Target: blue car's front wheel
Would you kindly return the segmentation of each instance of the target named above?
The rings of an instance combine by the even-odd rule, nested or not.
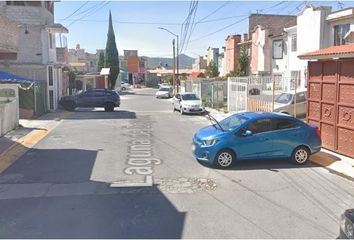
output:
[[[215,157],[215,163],[217,167],[223,168],[227,168],[231,166],[234,162],[236,159],[235,154],[230,150],[228,149],[224,149],[219,152],[218,153]]]

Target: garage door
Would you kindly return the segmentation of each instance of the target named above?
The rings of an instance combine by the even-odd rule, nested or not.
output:
[[[320,127],[322,135],[322,146],[342,154],[354,157],[354,59],[346,60],[334,60],[313,62],[309,62],[308,69],[308,122],[316,125]]]

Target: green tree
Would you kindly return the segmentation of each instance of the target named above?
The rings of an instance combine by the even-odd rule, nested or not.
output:
[[[208,66],[207,66],[205,71],[205,75],[210,78],[217,77],[219,74],[217,66],[213,61],[211,61]]]
[[[241,76],[239,69],[233,71],[231,71],[225,75],[225,78],[232,77],[237,77]]]
[[[97,70],[99,73],[104,66],[105,59],[104,58],[104,52],[100,52],[99,55],[99,59],[97,65]]]
[[[249,52],[250,44],[244,44],[242,45],[241,45],[239,54],[238,59],[239,67],[238,65],[238,70],[240,74],[240,76],[247,76],[249,72],[249,67],[250,61]]]
[[[119,72],[119,57],[115,39],[115,36],[113,28],[111,12],[109,14],[109,27],[107,36],[107,40],[105,52],[104,56],[105,58],[105,67],[110,68],[110,74],[108,77],[108,84],[110,89],[114,89]]]

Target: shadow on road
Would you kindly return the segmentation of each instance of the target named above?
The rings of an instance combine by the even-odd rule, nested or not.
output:
[[[181,238],[185,219],[185,212],[179,212],[156,186],[143,188],[110,188],[108,183],[93,182],[89,180],[98,151],[75,149],[31,149],[2,174],[0,174],[0,238],[135,238]]]
[[[65,117],[64,119],[76,120],[91,119],[134,119],[136,118],[136,114],[135,112],[120,110],[116,110],[112,112],[105,112],[103,108],[102,109],[88,108],[77,108],[74,113]]]
[[[268,160],[249,160],[239,161],[235,162],[233,166],[223,170],[228,171],[235,171],[256,170],[269,170],[275,172],[279,172],[277,171],[281,169],[302,168],[309,168],[320,167],[320,166],[311,162],[307,162],[306,164],[302,165],[298,165],[294,163],[287,159],[270,159],[272,160],[266,159]],[[206,167],[211,168],[217,169],[218,168],[210,164],[202,162],[199,162],[201,165]]]

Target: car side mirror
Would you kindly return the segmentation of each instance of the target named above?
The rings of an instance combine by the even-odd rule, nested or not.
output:
[[[253,135],[252,131],[248,130],[247,130],[242,134],[244,137],[251,136]]]

